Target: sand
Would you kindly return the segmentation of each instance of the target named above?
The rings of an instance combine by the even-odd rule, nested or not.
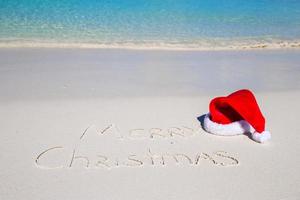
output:
[[[149,51],[133,50],[22,48],[0,49],[0,179],[0,199],[162,199],[299,199],[300,176],[299,137],[300,129],[298,123],[300,88],[300,50],[220,51]],[[208,134],[200,127],[201,116],[207,112],[210,99],[217,95],[225,95],[239,88],[248,88],[253,90],[267,120],[267,129],[272,133],[272,140],[265,144],[256,143],[247,136],[221,137]]]

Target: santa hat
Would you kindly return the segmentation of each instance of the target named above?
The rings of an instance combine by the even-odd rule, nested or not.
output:
[[[272,134],[265,130],[265,119],[261,112],[259,107],[256,101],[255,97],[251,91],[244,89],[235,92],[226,97],[217,97],[213,99],[210,103],[209,108],[209,113],[205,115],[203,124],[203,128],[208,132],[217,135],[221,135],[226,136],[243,134],[250,133],[253,140],[257,142],[262,143],[270,139]]]

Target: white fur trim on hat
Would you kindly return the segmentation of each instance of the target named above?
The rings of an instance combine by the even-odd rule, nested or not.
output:
[[[214,122],[210,119],[210,115],[209,113],[205,115],[205,116],[203,124],[203,128],[208,132],[217,135],[230,136],[235,135],[239,135],[243,134],[247,132],[253,132],[255,131],[253,127],[247,122],[244,120],[242,120],[234,122],[227,124],[221,124]]]
[[[238,121],[227,124],[221,124],[214,122],[210,119],[210,113],[209,113],[205,115],[203,123],[203,128],[208,132],[212,134],[224,136],[228,136],[239,135],[247,133],[251,133],[251,136],[254,141],[261,143],[263,143],[271,138],[271,136],[270,132],[266,131],[264,131],[261,133],[256,132],[255,130],[247,121],[243,120]]]

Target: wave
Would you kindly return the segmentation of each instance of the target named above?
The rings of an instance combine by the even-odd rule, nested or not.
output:
[[[300,48],[300,40],[281,40],[275,39],[271,40],[235,39],[207,39],[190,42],[174,42],[157,41],[125,42],[97,42],[90,41],[86,42],[78,41],[65,41],[33,40],[11,39],[0,39],[0,48],[79,48],[102,49],[129,49],[152,50],[239,50],[262,49],[296,49]]]

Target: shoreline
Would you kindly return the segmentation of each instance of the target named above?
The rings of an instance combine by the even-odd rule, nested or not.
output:
[[[137,44],[131,43],[115,43],[110,44],[92,43],[87,43],[65,42],[60,43],[58,42],[36,41],[14,42],[0,42],[0,48],[47,48],[70,49],[109,49],[142,50],[153,50],[176,51],[219,51],[252,50],[277,50],[296,49],[300,49],[300,41],[296,40],[294,41],[284,41],[266,42],[252,41],[248,42],[239,41],[235,43],[230,41],[228,41],[224,44],[212,41],[209,43],[182,44],[154,43]]]

